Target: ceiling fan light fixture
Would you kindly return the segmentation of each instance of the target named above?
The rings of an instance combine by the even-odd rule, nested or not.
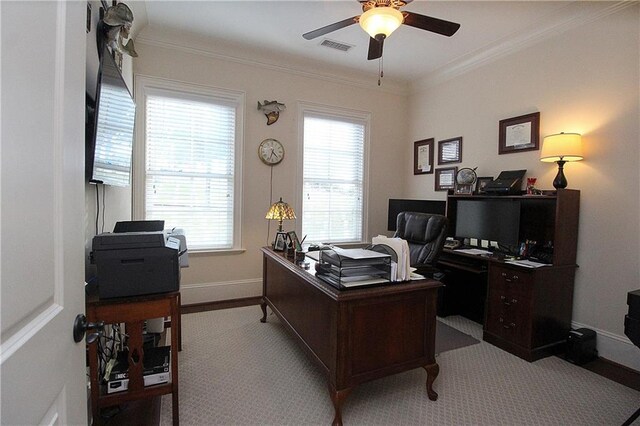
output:
[[[359,24],[372,38],[376,38],[376,35],[383,34],[387,37],[403,23],[404,17],[400,11],[392,7],[373,7],[362,14],[359,19]]]

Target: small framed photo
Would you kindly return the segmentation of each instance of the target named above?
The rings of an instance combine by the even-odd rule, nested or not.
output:
[[[290,231],[287,233],[290,246],[297,251],[302,251],[302,247],[300,242],[295,231]]]
[[[284,251],[286,247],[286,243],[287,235],[285,232],[277,232],[274,244],[274,251]]]
[[[459,194],[461,195],[465,194],[470,195],[474,193],[474,185],[476,184],[456,184],[455,189],[455,194]]]
[[[478,177],[476,185],[476,194],[481,195],[486,193],[485,188],[487,184],[493,181],[493,177]]]
[[[498,150],[499,154],[506,154],[525,151],[539,150],[539,134],[540,112],[528,114],[499,121],[499,145]]]
[[[457,167],[451,167],[447,168],[441,168],[435,170],[435,191],[442,191],[451,190],[455,189],[455,177],[457,173]]]
[[[432,138],[414,142],[414,175],[425,174],[430,174],[434,173],[434,139]]]
[[[438,142],[438,165],[453,163],[457,163],[461,162],[462,158],[462,137],[455,138],[444,140]]]

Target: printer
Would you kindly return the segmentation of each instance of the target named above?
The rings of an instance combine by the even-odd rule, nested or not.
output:
[[[178,291],[180,280],[180,266],[188,266],[186,242],[182,231],[143,231],[104,233],[94,236],[92,243],[93,258],[97,269],[97,278],[98,294],[100,298],[115,298]]]
[[[521,195],[522,180],[527,170],[512,170],[510,171],[502,171],[498,177],[484,187],[484,190],[487,195]]]

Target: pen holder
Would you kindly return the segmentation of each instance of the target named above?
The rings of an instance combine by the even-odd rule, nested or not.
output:
[[[306,254],[306,252],[302,251],[296,251],[295,254],[295,258],[296,262],[300,262],[305,260]]]

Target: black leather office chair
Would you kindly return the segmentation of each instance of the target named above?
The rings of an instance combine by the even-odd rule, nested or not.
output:
[[[446,232],[448,224],[448,219],[444,216],[436,214],[413,212],[400,212],[397,217],[397,229],[393,237],[402,238],[408,242],[410,253],[410,266],[417,268],[416,272],[423,275],[432,277],[437,270],[435,266],[438,258],[442,251],[446,237]]]

